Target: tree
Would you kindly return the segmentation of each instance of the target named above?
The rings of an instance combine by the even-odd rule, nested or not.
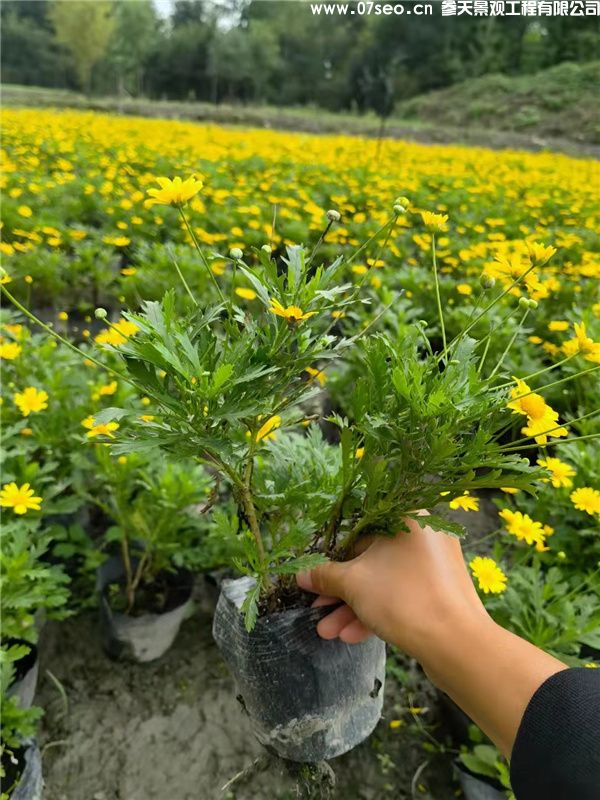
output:
[[[113,3],[105,0],[95,0],[91,3],[84,0],[71,0],[67,2],[56,0],[51,5],[49,15],[56,34],[56,40],[67,48],[72,55],[76,72],[82,89],[89,94],[91,90],[91,80],[93,67],[105,54],[114,29]]]
[[[114,31],[108,51],[107,59],[117,75],[118,93],[122,94],[125,89],[135,95],[141,95],[144,89],[144,79],[145,63],[151,51],[158,43],[160,35],[159,21],[154,7],[150,0],[117,0],[114,10]]]

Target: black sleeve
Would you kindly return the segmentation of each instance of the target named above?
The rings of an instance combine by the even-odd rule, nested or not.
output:
[[[511,758],[511,783],[517,800],[600,800],[600,669],[576,668],[561,671],[544,682],[529,701],[518,731]]]

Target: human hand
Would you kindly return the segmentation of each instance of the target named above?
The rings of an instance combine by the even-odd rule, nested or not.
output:
[[[375,633],[419,660],[423,659],[437,637],[451,632],[455,623],[488,617],[464,564],[459,541],[448,534],[435,531],[429,526],[422,528],[414,520],[406,519],[410,533],[400,533],[394,537],[378,537],[369,541],[355,558],[346,562],[330,562],[297,576],[298,585],[305,590],[319,594],[313,606],[332,604],[341,599],[346,603],[318,622],[317,631],[323,639],[337,638],[349,644],[359,643]]]

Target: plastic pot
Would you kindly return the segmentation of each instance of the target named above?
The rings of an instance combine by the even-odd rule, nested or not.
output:
[[[43,788],[42,766],[41,753],[35,740],[31,740],[25,743],[18,754],[19,760],[22,765],[20,776],[17,783],[10,796],[10,800],[41,800]]]
[[[458,774],[460,784],[466,800],[506,800],[507,794],[496,787],[482,777],[475,775],[469,771],[459,763],[454,763]]]
[[[14,681],[8,688],[7,693],[8,697],[16,697],[21,708],[27,709],[32,706],[37,686],[38,674],[39,669],[38,650],[36,646],[24,640],[16,639],[9,639],[8,645],[23,644],[30,648],[29,653],[15,663],[16,672]]]
[[[123,585],[125,580],[125,573],[121,558],[111,557],[97,569],[97,590],[99,595],[101,630],[104,649],[112,659],[127,659],[139,662],[150,662],[162,656],[171,646],[183,621],[190,612],[192,605],[193,575],[185,570],[179,570],[174,573],[173,586],[176,590],[177,597],[170,609],[162,613],[147,613],[137,616],[131,616],[112,610],[109,599],[109,587],[114,584]]]
[[[316,762],[340,756],[370,736],[381,716],[385,675],[385,644],[376,637],[357,645],[348,645],[338,640],[323,641],[316,632],[316,624],[331,608],[296,608],[259,618],[252,632],[247,633],[240,609],[247,592],[255,582],[250,578],[223,581],[213,623],[213,636],[237,683],[240,703],[249,716],[256,736],[267,749],[281,757],[298,762]]]

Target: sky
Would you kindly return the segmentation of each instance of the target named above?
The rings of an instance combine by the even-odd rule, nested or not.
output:
[[[170,15],[173,4],[173,0],[153,0],[153,4],[157,10],[157,12],[160,16],[165,18]]]

